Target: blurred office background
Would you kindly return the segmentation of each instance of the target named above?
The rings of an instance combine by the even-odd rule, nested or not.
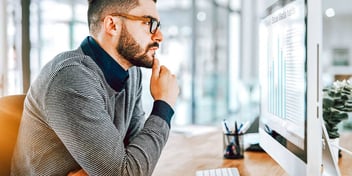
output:
[[[176,107],[175,117],[173,123],[177,125],[197,124],[208,125],[219,124],[222,119],[236,119],[240,121],[253,120],[259,113],[259,97],[257,49],[257,26],[258,18],[256,0],[158,0],[157,4],[161,19],[164,40],[158,52],[158,56],[162,63],[167,66],[177,75],[181,91]],[[21,93],[25,93],[44,65],[60,52],[77,48],[85,37],[89,35],[86,18],[87,0],[0,0],[0,96]],[[322,13],[324,22],[323,51],[323,84],[327,85],[336,79],[347,78],[352,74],[352,58],[350,50],[352,49],[352,10],[348,0],[324,0]],[[152,99],[149,93],[149,80],[150,70],[143,69],[144,75],[144,104],[146,112],[150,112],[152,104]]]

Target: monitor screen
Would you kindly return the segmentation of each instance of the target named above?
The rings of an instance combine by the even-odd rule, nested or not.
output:
[[[267,132],[271,134],[275,139],[290,150],[304,161],[306,161],[306,154],[305,150],[306,140],[306,119],[307,113],[306,109],[307,87],[307,78],[306,65],[307,61],[306,50],[306,39],[305,4],[303,0],[295,1],[279,1],[271,7],[267,9],[267,14],[262,20],[260,24],[260,50],[261,74],[261,88],[264,93],[262,93],[261,120],[265,126]]]

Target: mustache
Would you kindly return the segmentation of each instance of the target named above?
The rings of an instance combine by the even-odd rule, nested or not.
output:
[[[149,49],[153,47],[155,47],[159,48],[159,43],[155,42],[151,44],[149,44],[147,48]]]

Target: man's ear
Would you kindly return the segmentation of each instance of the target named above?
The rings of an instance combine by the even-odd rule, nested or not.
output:
[[[103,21],[103,24],[105,32],[111,35],[118,35],[120,31],[121,27],[120,29],[121,24],[121,20],[118,19],[118,18],[111,16],[106,16]]]

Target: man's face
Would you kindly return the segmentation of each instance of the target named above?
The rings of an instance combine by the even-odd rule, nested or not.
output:
[[[159,44],[162,40],[162,35],[159,30],[154,34],[150,34],[150,25],[140,21],[135,21],[126,19],[122,21],[121,28],[120,37],[116,49],[119,54],[133,65],[142,67],[151,68],[155,57],[155,51],[159,48]],[[151,0],[144,0],[139,2],[139,6],[131,10],[128,14],[136,16],[150,16],[157,19],[158,16],[155,3]]]
[[[138,42],[134,40],[133,36],[127,31],[125,23],[123,23],[121,28],[121,32],[119,42],[117,48],[117,52],[128,61],[135,66],[150,68],[152,67],[154,58],[155,58],[155,50],[151,49],[154,47],[159,48],[159,43],[157,42],[153,42],[144,47],[141,46]]]

